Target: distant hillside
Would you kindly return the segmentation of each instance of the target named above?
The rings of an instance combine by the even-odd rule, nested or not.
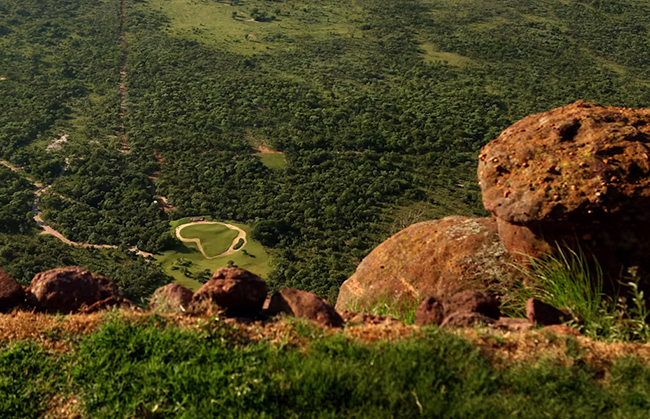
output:
[[[650,5],[635,0],[591,1],[494,1],[360,0],[351,2],[303,0],[288,2],[246,0],[233,2],[177,0],[124,1],[110,0],[0,0],[0,95],[0,157],[26,169],[25,174],[52,187],[39,202],[46,221],[73,241],[132,246],[157,253],[173,246],[168,220],[200,214],[252,225],[252,236],[269,249],[274,265],[268,279],[272,287],[295,286],[334,300],[339,287],[369,250],[393,232],[412,222],[451,214],[483,214],[475,173],[477,150],[518,118],[582,99],[607,105],[650,107],[649,45]],[[25,249],[37,232],[29,218],[30,204],[22,195],[33,187],[26,183],[14,182],[0,187],[0,202],[10,202],[11,219],[17,222],[0,243],[0,263],[20,279],[58,263],[53,257],[38,267],[24,266],[22,277],[7,249]],[[261,147],[283,152],[286,162],[263,160],[258,153]],[[48,145],[66,135],[60,149]],[[88,256],[97,264],[103,252]],[[33,260],[42,260],[39,246]]]

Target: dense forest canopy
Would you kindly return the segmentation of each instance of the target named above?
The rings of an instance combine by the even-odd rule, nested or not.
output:
[[[362,258],[379,242],[408,222],[450,214],[483,214],[474,172],[477,150],[518,118],[582,99],[613,106],[650,107],[650,4],[632,0],[593,1],[361,0],[345,1],[189,0],[127,0],[124,23],[119,0],[0,0],[0,123],[0,157],[25,170],[20,175],[0,168],[0,232],[4,234],[0,251],[38,233],[29,214],[34,187],[22,175],[54,186],[40,199],[45,220],[74,241],[131,246],[156,253],[172,246],[168,220],[196,214],[251,224],[254,237],[270,249],[273,257],[272,287],[295,286],[331,299]],[[285,153],[286,168],[269,168],[254,154],[261,144]],[[15,251],[1,262],[24,281],[33,271]],[[124,71],[126,114],[120,115],[120,73]],[[96,266],[100,253],[90,252],[73,260]],[[176,209],[165,213],[155,197],[164,196]],[[128,137],[130,153],[119,152],[122,132]],[[120,42],[120,30],[126,30],[127,49]],[[48,147],[65,135],[61,147]],[[29,251],[49,253],[36,246]]]

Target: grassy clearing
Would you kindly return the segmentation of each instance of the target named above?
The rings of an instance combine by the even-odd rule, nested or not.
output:
[[[462,67],[472,64],[473,60],[469,58],[456,53],[447,52],[439,51],[436,45],[430,42],[426,42],[420,45],[425,54],[424,57],[425,61],[432,62],[445,62],[451,66]]]
[[[352,20],[362,14],[360,9],[340,0],[330,1],[325,4],[311,0],[286,3],[255,0],[235,1],[231,2],[210,0],[204,1],[178,0],[148,0],[148,8],[161,10],[171,18],[169,31],[176,36],[215,45],[242,54],[253,54],[272,50],[289,48],[294,43],[306,39],[329,39],[342,36],[352,36],[357,30]],[[255,21],[252,17],[256,9],[269,17],[263,21]]]
[[[376,341],[370,344],[348,337],[345,331],[330,334],[303,322],[276,323],[267,327],[265,333],[253,332],[255,327],[235,326],[212,320],[194,327],[178,327],[171,318],[152,316],[131,319],[113,314],[99,330],[88,335],[67,338],[72,350],[63,352],[47,351],[38,342],[20,341],[0,345],[0,417],[36,417],[50,410],[56,394],[73,394],[80,403],[82,416],[96,418],[135,417],[341,418],[391,418],[442,417],[449,418],[542,417],[571,418],[643,418],[650,407],[650,367],[638,356],[613,357],[604,363],[589,362],[591,356],[572,338],[556,338],[552,341],[536,334],[529,336],[530,343],[543,341],[555,348],[551,356],[498,366],[491,357],[469,340],[436,328],[421,328],[419,336],[392,341]],[[508,353],[510,339],[494,337],[493,350]]]
[[[228,250],[232,244],[233,240],[238,236],[238,231],[219,224],[200,224],[183,228],[179,234],[186,239],[196,239],[200,240],[201,246],[208,257],[216,256]]]
[[[282,169],[286,167],[287,163],[285,158],[283,154],[279,153],[256,153],[252,154],[260,158],[261,162],[266,166],[272,169]]]
[[[196,290],[202,285],[202,281],[211,276],[213,272],[220,268],[228,265],[228,261],[232,260],[235,265],[266,278],[271,270],[268,253],[260,243],[250,239],[251,230],[246,224],[230,223],[243,229],[247,235],[247,244],[231,255],[213,259],[205,259],[194,243],[182,243],[171,250],[164,252],[156,257],[157,262],[160,263],[164,272],[174,277],[175,281],[191,289]],[[176,226],[190,222],[188,218],[171,222],[171,234],[175,233]]]

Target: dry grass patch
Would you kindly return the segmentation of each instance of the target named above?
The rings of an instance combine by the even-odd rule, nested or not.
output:
[[[540,331],[518,332],[501,332],[484,329],[462,329],[455,332],[481,349],[495,367],[503,369],[522,364],[531,365],[543,360],[552,362],[562,366],[570,366],[578,362],[583,362],[596,371],[607,372],[617,360],[627,357],[636,357],[644,362],[650,362],[650,343],[611,342],[597,341],[584,336],[575,337],[567,335],[558,335],[550,332]]]

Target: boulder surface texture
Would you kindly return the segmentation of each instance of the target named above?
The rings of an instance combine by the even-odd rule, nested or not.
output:
[[[489,218],[476,218],[460,216],[451,216],[438,220],[416,223],[394,235],[374,249],[359,265],[354,275],[342,284],[336,304],[337,311],[368,309],[379,303],[406,301],[420,301],[422,297],[434,295],[442,300],[463,289],[473,289],[484,290],[488,284],[516,273],[510,263],[511,259],[498,236],[496,222]]]
[[[240,268],[227,268],[221,268],[214,273],[210,280],[203,285],[199,290],[195,292],[192,299],[193,303],[199,303],[210,302],[226,310],[226,315],[233,316],[254,316],[258,314],[262,308],[267,295],[268,289],[266,283],[259,276]]]
[[[297,317],[309,319],[325,326],[336,327],[341,327],[343,324],[343,319],[330,304],[312,293],[292,288],[284,288],[272,296],[269,306],[267,310],[268,314],[273,315],[281,313],[285,313]]]
[[[23,303],[25,299],[25,294],[21,285],[13,278],[2,269],[0,267],[0,312],[6,312],[10,311],[15,307]]]
[[[478,174],[485,208],[496,217],[501,238],[510,252],[538,257],[553,250],[557,243],[583,249],[595,254],[605,271],[617,275],[621,267],[642,266],[647,273],[650,266],[650,144],[650,109],[615,108],[579,101],[570,105],[524,118],[507,129],[496,139],[484,147],[479,156]]]
[[[95,274],[81,267],[72,266],[70,267],[58,268],[38,273],[31,281],[28,298],[29,302],[38,309],[47,312],[57,312],[68,313],[77,311],[83,306],[90,306],[99,301],[118,296],[118,288],[110,279]]]

